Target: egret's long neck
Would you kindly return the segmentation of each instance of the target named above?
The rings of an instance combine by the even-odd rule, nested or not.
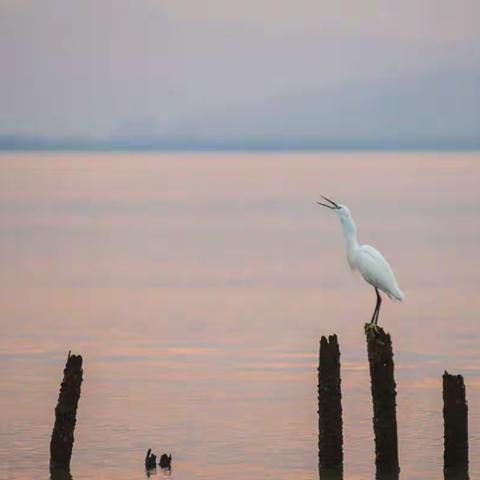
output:
[[[342,226],[343,234],[346,240],[347,255],[349,262],[352,262],[359,246],[357,238],[357,231],[355,223],[350,215],[346,216],[341,216],[340,219]]]

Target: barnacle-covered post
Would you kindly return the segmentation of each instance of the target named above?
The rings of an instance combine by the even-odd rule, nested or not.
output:
[[[82,359],[82,355],[71,355],[69,351],[57,404],[55,411],[55,422],[51,438],[50,447],[50,465],[52,469],[68,469],[70,464],[74,440],[74,433],[76,422],[77,409],[81,391],[81,385],[83,378]]]
[[[392,344],[390,334],[384,332],[380,326],[375,330],[366,330],[367,344],[371,383],[371,390],[373,405],[373,424],[375,439],[375,459],[377,473],[395,473],[399,471],[396,407],[396,385],[394,377],[394,368]]]
[[[445,371],[443,375],[443,406],[444,428],[444,469],[446,476],[450,473],[457,473],[468,471],[469,454],[468,435],[468,406],[466,398],[466,392],[463,375],[452,375]]]
[[[341,469],[343,464],[343,425],[342,416],[340,364],[340,351],[338,341],[336,335],[332,335],[327,338],[322,336],[320,343],[318,378],[318,420],[319,436],[318,440],[319,458],[319,469]]]

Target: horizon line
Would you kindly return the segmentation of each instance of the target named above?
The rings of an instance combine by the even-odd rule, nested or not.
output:
[[[366,140],[352,139],[343,141],[336,139],[327,140],[315,139],[293,139],[282,141],[267,138],[259,139],[232,140],[214,141],[210,139],[181,139],[177,138],[163,139],[100,139],[96,140],[74,139],[48,139],[37,137],[0,136],[0,152],[17,152],[21,151],[32,152],[67,151],[76,152],[120,152],[124,151],[153,152],[211,152],[215,151],[224,152],[277,152],[302,151],[306,152],[325,151],[403,151],[407,152],[420,151],[446,152],[451,151],[476,152],[480,150],[480,139],[458,140],[424,139],[406,141],[384,140]]]

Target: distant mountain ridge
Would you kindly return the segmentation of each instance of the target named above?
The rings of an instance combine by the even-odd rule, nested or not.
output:
[[[49,138],[18,136],[0,136],[0,150],[204,150],[235,150],[396,149],[458,149],[473,150],[480,149],[480,72],[450,71],[430,72],[411,79],[386,79],[373,85],[343,85],[320,90],[267,98],[261,103],[221,112],[202,112],[188,118],[170,128],[168,132],[137,134],[133,136],[117,136],[99,139],[77,138]]]

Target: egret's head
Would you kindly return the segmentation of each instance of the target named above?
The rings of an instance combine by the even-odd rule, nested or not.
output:
[[[328,197],[321,196],[327,203],[318,202],[316,203],[332,210],[341,218],[339,219],[351,217],[351,214],[349,209],[345,205],[339,204],[327,198]]]

